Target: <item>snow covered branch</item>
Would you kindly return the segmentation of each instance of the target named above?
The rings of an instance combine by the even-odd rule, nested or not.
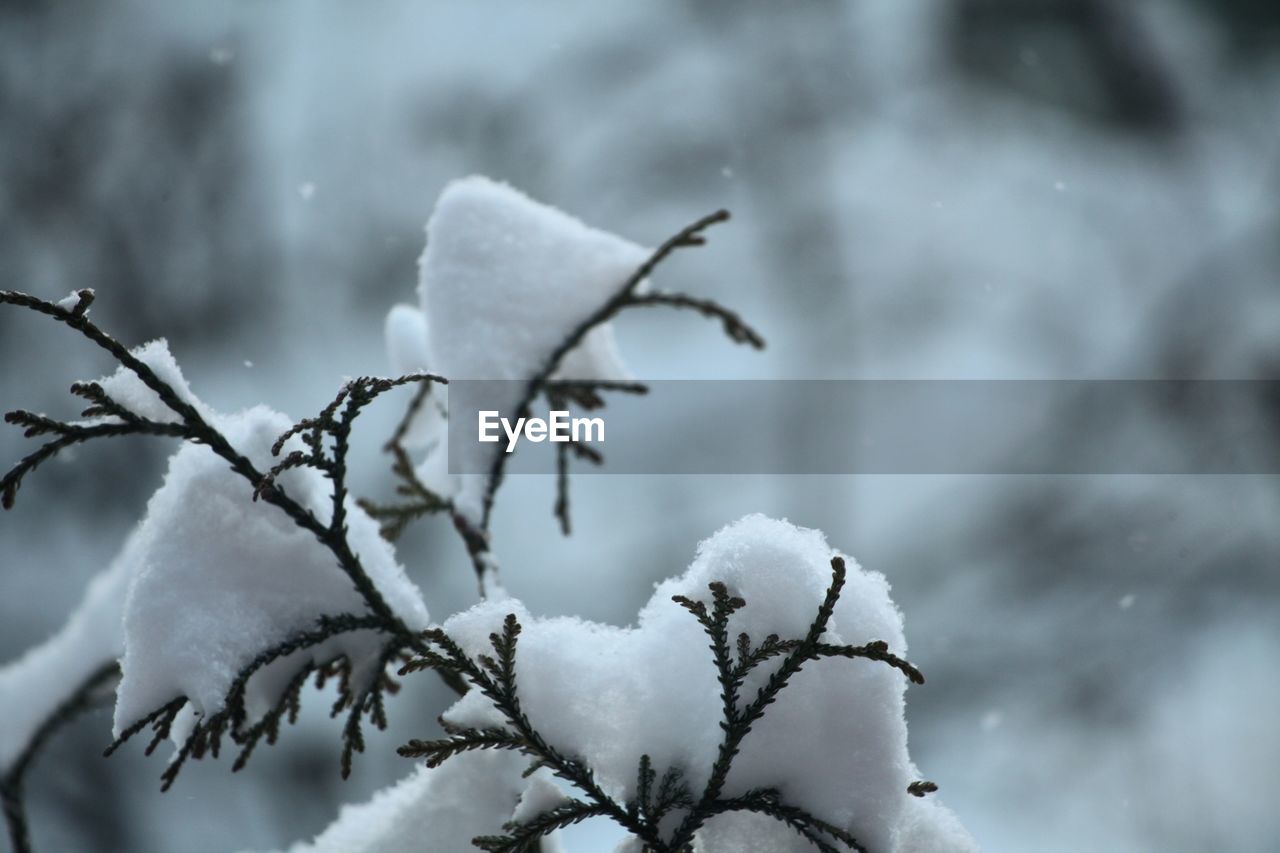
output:
[[[384,448],[394,457],[391,472],[397,480],[396,494],[407,500],[397,503],[381,503],[366,499],[359,500],[358,504],[363,510],[380,523],[382,536],[392,543],[396,542],[411,523],[426,516],[442,512],[452,511],[453,506],[450,500],[427,487],[419,477],[407,450],[393,437]]]
[[[363,751],[362,717],[366,715],[380,729],[386,726],[383,694],[399,688],[383,672],[392,659],[404,653],[405,642],[389,641],[379,655],[372,682],[363,688],[353,687],[351,659],[341,655],[323,664],[304,662],[291,677],[273,706],[251,724],[248,703],[250,678],[265,667],[297,652],[319,646],[341,635],[360,630],[381,631],[385,628],[378,618],[344,614],[320,618],[314,630],[300,633],[262,652],[237,673],[221,702],[221,709],[203,719],[183,722],[190,729],[162,775],[162,791],[171,787],[187,758],[218,757],[224,735],[229,736],[241,749],[233,765],[233,773],[243,768],[257,745],[263,738],[270,744],[278,738],[281,721],[295,722],[300,708],[300,694],[313,672],[318,690],[330,678],[337,677],[339,697],[331,710],[334,716],[348,707],[349,711],[343,730],[342,775],[349,776],[353,751]],[[189,699],[181,695],[123,729],[104,754],[109,755],[150,725],[154,734],[145,751],[149,756],[162,741],[179,736],[174,728]]]
[[[636,292],[662,262],[680,248],[703,246],[707,242],[703,232],[714,225],[728,221],[730,213],[720,209],[693,222],[662,243],[617,289],[613,295],[570,330],[560,343],[551,351],[541,369],[530,379],[524,394],[515,407],[513,420],[530,417],[535,402],[543,393],[565,394],[564,386],[552,387],[552,379],[562,368],[567,357],[594,331],[603,327],[628,307],[656,305],[693,309],[705,315],[720,319],[731,340],[763,350],[765,340],[735,313],[711,300],[697,299],[679,294],[641,294]],[[480,527],[487,532],[496,493],[502,482],[508,454],[494,453],[484,495]],[[604,405],[598,392],[612,390],[635,391],[634,384],[623,383],[578,381],[569,386],[580,395],[587,395],[599,405]],[[564,473],[565,450],[561,449],[558,505],[557,513],[567,534],[569,527],[567,512],[567,478]]]
[[[262,406],[229,416],[195,397],[163,340],[128,349],[88,319],[93,291],[82,290],[57,303],[5,290],[0,303],[30,309],[70,327],[110,354],[119,367],[109,376],[71,386],[88,405],[74,422],[18,410],[5,418],[45,442],[0,480],[0,497],[9,509],[26,475],[68,447],[106,437],[145,435],[181,438],[163,484],[117,558],[95,579],[63,631],[0,671],[0,704],[13,708],[0,732],[0,795],[16,850],[29,850],[21,782],[40,745],[119,674],[110,754],[147,731],[147,755],[168,739],[175,750],[161,777],[167,791],[187,761],[235,750],[234,771],[296,719],[305,685],[336,681],[343,777],[365,745],[364,726],[386,727],[386,697],[400,686],[390,675],[433,670],[459,697],[440,717],[444,737],[409,741],[399,752],[426,765],[369,803],[351,809],[302,851],[417,849],[425,836],[437,850],[549,851],[561,829],[589,819],[608,819],[630,834],[620,851],[727,853],[761,841],[780,853],[937,853],[977,849],[914,769],[906,749],[904,682],[924,683],[906,657],[901,619],[883,578],[833,550],[819,532],[752,515],[705,540],[688,571],[661,584],[632,629],[533,616],[498,586],[489,525],[509,455],[496,448],[463,446],[474,474],[449,475],[442,450],[448,410],[440,394],[451,379],[515,379],[501,407],[519,420],[541,403],[598,410],[609,393],[645,394],[615,350],[610,322],[627,308],[663,306],[693,311],[719,322],[731,341],[762,349],[764,339],[734,312],[708,299],[648,289],[648,278],[678,249],[703,245],[707,229],[729,218],[723,210],[696,220],[651,251],[596,229],[495,182],[474,176],[448,185],[437,204],[421,263],[420,307],[396,306],[387,317],[387,340],[395,377],[351,379],[317,415],[297,421]],[[437,624],[390,544],[415,519],[447,513],[480,581],[480,603]],[[358,502],[348,493],[350,438],[360,412],[386,393],[417,386],[389,442],[399,503]],[[604,462],[592,446],[569,442],[558,447],[556,518],[569,533],[568,459]]]
[[[519,853],[533,841],[593,815],[608,817],[633,834],[651,853],[673,853],[690,849],[696,834],[715,816],[739,811],[766,815],[789,827],[824,853],[867,850],[850,832],[784,800],[778,788],[757,788],[732,797],[723,796],[726,782],[747,737],[806,664],[828,658],[865,659],[889,665],[918,685],[925,681],[918,669],[889,651],[887,642],[876,640],[858,645],[823,642],[848,574],[842,556],[831,557],[831,581],[803,638],[784,640],[770,633],[757,647],[746,630],[737,635],[735,654],[730,642],[730,619],[747,604],[720,581],[710,582],[711,604],[679,594],[670,597],[692,615],[708,637],[720,692],[723,736],[700,793],[695,799],[685,780],[690,769],[676,765],[666,768],[656,799],[652,791],[657,774],[648,751],[640,756],[633,798],[622,802],[606,793],[589,761],[557,746],[535,726],[522,706],[517,679],[517,646],[522,627],[515,612],[506,614],[500,631],[489,634],[491,653],[470,655],[442,629],[431,629],[422,635],[435,649],[410,661],[401,670],[401,676],[424,669],[443,670],[465,678],[502,716],[502,725],[460,726],[442,719],[449,736],[434,741],[413,740],[400,749],[400,755],[426,759],[427,767],[437,767],[457,755],[476,750],[515,750],[532,759],[532,768],[544,767],[574,787],[586,799],[569,801],[524,821],[509,822],[506,835],[478,837],[473,842],[482,850]],[[748,702],[740,693],[753,671],[780,657]],[[931,783],[913,782],[905,794],[937,787]]]
[[[446,186],[427,225],[428,241],[420,263],[419,306],[397,305],[387,317],[388,350],[394,367],[403,373],[430,368],[453,379],[517,379],[519,391],[498,406],[511,421],[528,417],[539,400],[571,402],[585,409],[603,407],[606,392],[643,393],[646,387],[631,377],[615,348],[610,322],[629,307],[664,306],[691,310],[720,321],[732,341],[763,349],[764,339],[736,313],[709,299],[646,290],[650,276],[679,249],[705,245],[707,229],[730,219],[723,209],[697,219],[651,250],[593,228],[506,185],[473,175]],[[388,445],[403,502],[364,504],[393,539],[413,520],[447,510],[465,544],[484,595],[496,572],[488,533],[496,495],[503,481],[509,454],[482,452],[467,468],[488,473],[453,477],[444,472],[441,434],[448,417],[425,390],[416,397]],[[566,535],[570,530],[568,476],[570,455],[595,465],[603,462],[597,450],[568,442],[558,447],[556,517]],[[416,469],[408,462],[410,445],[427,449],[427,459]]]
[[[395,606],[383,595],[400,570],[368,540],[378,541],[371,522],[362,513],[355,537],[350,527],[346,475],[348,441],[353,423],[363,408],[386,391],[411,383],[444,381],[426,373],[387,379],[365,377],[350,382],[319,416],[284,429],[275,413],[256,409],[242,416],[220,416],[194,397],[162,341],[129,350],[87,318],[93,292],[84,290],[57,304],[16,292],[0,292],[0,301],[44,314],[76,330],[110,353],[121,366],[116,373],[99,381],[74,383],[72,393],[89,401],[80,421],[64,421],[23,411],[9,412],[6,421],[25,427],[27,437],[54,436],[3,477],[4,507],[11,508],[24,476],[67,447],[101,437],[149,435],[185,438],[189,448],[174,456],[169,479],[153,501],[147,521],[86,603],[90,629],[76,626],[29,656],[31,666],[4,671],[0,687],[21,690],[21,675],[47,657],[81,654],[104,657],[103,671],[117,672],[114,658],[123,648],[125,660],[152,657],[151,666],[166,669],[150,639],[130,650],[130,611],[124,604],[126,589],[151,611],[134,620],[139,632],[176,631],[173,612],[185,604],[182,594],[147,584],[152,557],[166,548],[176,552],[172,564],[199,583],[218,582],[199,568],[219,560],[203,530],[192,530],[185,518],[210,509],[210,529],[226,524],[226,541],[247,536],[253,553],[237,561],[248,568],[275,557],[304,570],[315,558],[303,543],[310,537],[325,549],[354,591],[366,615],[322,615],[321,594],[309,614],[306,593],[287,589],[298,611],[295,632],[287,624],[247,637],[283,636],[278,643],[240,649],[225,662],[238,671],[228,685],[203,683],[199,696],[181,693],[136,672],[141,662],[125,669],[116,716],[123,724],[108,753],[149,725],[156,735],[146,752],[172,736],[180,747],[162,775],[166,790],[187,758],[217,756],[224,734],[242,748],[234,768],[239,770],[260,740],[275,741],[282,720],[296,717],[299,692],[313,671],[318,684],[337,676],[340,696],[333,713],[350,708],[343,730],[342,773],[349,773],[352,752],[363,750],[362,717],[385,727],[384,693],[396,687],[384,673],[387,663],[414,645],[426,611],[402,592]],[[22,774],[43,741],[80,706],[80,689],[67,696],[55,689],[43,700],[33,696],[36,719],[19,756],[4,762],[5,813],[13,836],[26,838],[20,795]],[[263,686],[258,692],[275,695],[267,710],[249,686],[251,677],[270,666],[272,682],[284,670],[271,666],[287,656],[298,662],[282,685]],[[286,534],[273,520],[243,518],[251,495],[281,510],[298,535]],[[269,435],[273,457],[298,440],[308,451],[293,449],[281,461],[262,474],[263,444]],[[227,646],[215,636],[192,636],[191,648]],[[138,706],[140,691],[162,702],[145,713]],[[380,636],[370,650],[368,641],[344,642],[343,636],[356,634]],[[222,596],[253,595],[249,586],[242,591],[216,589]],[[313,476],[301,479],[293,469],[306,467]],[[120,609],[124,608],[124,638],[119,635]],[[318,657],[306,661],[298,654],[308,650]],[[261,612],[264,624],[279,614]],[[257,452],[241,452],[246,444],[256,445]],[[280,482],[287,473],[292,477],[288,489]],[[249,534],[256,523],[263,539]],[[146,606],[147,593],[159,594]]]
[[[408,634],[386,604],[342,534],[346,442],[352,422],[362,407],[384,391],[414,381],[440,381],[440,376],[416,375],[390,380],[361,379],[347,385],[320,418],[297,425],[297,432],[309,431],[316,439],[312,454],[319,454],[318,435],[326,431],[335,437],[334,456],[323,469],[334,481],[332,523],[322,524],[313,511],[299,504],[275,483],[279,470],[264,475],[205,418],[210,413],[192,397],[166,348],[158,371],[144,358],[155,350],[131,351],[87,318],[94,291],[81,289],[74,304],[49,302],[20,292],[0,291],[0,303],[24,307],[52,317],[82,334],[107,352],[158,398],[159,407],[147,399],[144,392],[112,378],[122,388],[132,392],[134,407],[112,397],[101,383],[75,383],[71,392],[91,401],[81,415],[93,419],[87,423],[69,423],[19,410],[5,414],[5,421],[25,427],[27,438],[51,434],[58,436],[18,463],[0,482],[4,509],[12,508],[19,485],[27,473],[68,446],[96,438],[131,434],[172,436],[209,447],[253,487],[255,499],[261,498],[283,510],[299,527],[309,531],[334,554],[371,609],[398,633]],[[345,398],[349,402],[340,419],[334,421],[335,411]],[[280,445],[294,434],[292,430],[281,437]],[[168,381],[176,371],[178,384]]]

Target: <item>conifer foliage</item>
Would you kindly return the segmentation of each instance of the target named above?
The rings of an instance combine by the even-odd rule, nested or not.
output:
[[[521,378],[523,391],[506,405],[519,418],[545,403],[597,409],[614,393],[643,393],[616,351],[609,324],[629,307],[671,307],[714,318],[732,341],[762,349],[764,339],[736,313],[708,299],[650,288],[649,279],[670,255],[705,242],[705,231],[729,218],[723,211],[699,219],[650,251],[593,229],[502,184],[474,177],[447,186],[429,223],[418,307],[399,306],[387,326],[397,376],[352,379],[314,416],[295,422],[262,407],[230,416],[217,412],[194,395],[162,340],[130,349],[89,318],[94,292],[83,289],[58,302],[0,290],[0,305],[41,314],[106,351],[117,372],[70,389],[87,404],[77,420],[13,410],[4,419],[41,443],[0,480],[0,500],[10,509],[31,474],[68,447],[127,436],[177,437],[182,443],[140,526],[59,635],[0,671],[6,733],[0,741],[0,797],[14,850],[33,849],[24,806],[24,780],[42,745],[82,710],[116,696],[115,729],[108,756],[147,731],[147,754],[171,740],[175,752],[161,774],[164,789],[174,785],[185,762],[234,752],[233,771],[295,720],[309,684],[337,683],[342,775],[365,746],[364,725],[383,727],[399,680],[430,670],[459,696],[440,717],[444,736],[409,741],[399,753],[426,766],[368,805],[349,809],[310,849],[353,849],[351,821],[361,821],[362,849],[416,849],[426,836],[431,850],[551,851],[560,830],[589,819],[611,820],[628,833],[627,851],[735,850],[735,834],[748,828],[772,850],[869,851],[967,849],[968,839],[941,806],[915,804],[937,787],[916,777],[907,755],[902,686],[924,678],[903,656],[901,622],[882,577],[850,564],[816,533],[759,517],[747,518],[705,541],[688,573],[662,584],[633,630],[533,617],[500,586],[488,528],[508,456],[497,451],[477,467],[484,475],[450,476],[440,463],[448,378]],[[480,588],[481,603],[442,622],[434,621],[391,545],[410,524],[445,514],[465,545]],[[354,500],[348,487],[351,434],[364,408],[401,387],[415,391],[387,448],[397,486],[395,501]],[[453,789],[490,784],[518,800],[479,806],[468,821],[441,814],[447,772]],[[555,515],[569,533],[568,456],[599,465],[605,460],[590,446],[562,447]],[[515,763],[477,760],[493,752],[519,757]],[[869,733],[873,743],[844,743],[856,731]]]

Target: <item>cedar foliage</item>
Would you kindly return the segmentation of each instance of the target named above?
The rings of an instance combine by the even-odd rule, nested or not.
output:
[[[508,455],[495,453],[478,525],[455,511],[450,501],[419,482],[402,442],[411,420],[446,378],[424,373],[389,378],[363,377],[347,382],[317,415],[300,421],[278,438],[272,453],[279,458],[287,440],[298,435],[305,449],[288,452],[267,471],[261,471],[143,361],[89,318],[94,291],[78,290],[74,304],[50,302],[22,292],[0,291],[0,303],[42,314],[93,342],[156,394],[177,421],[154,421],[128,410],[96,383],[75,383],[70,392],[88,402],[80,421],[62,420],[22,410],[7,412],[4,420],[45,441],[0,478],[0,504],[11,509],[26,476],[66,448],[104,438],[135,436],[173,437],[207,446],[246,481],[246,495],[278,508],[326,548],[362,598],[366,612],[325,615],[310,629],[262,651],[237,674],[217,711],[196,721],[161,775],[163,790],[172,787],[186,761],[219,756],[229,740],[237,752],[231,770],[240,771],[261,743],[274,744],[284,724],[296,720],[305,686],[337,680],[338,696],[331,715],[344,715],[340,769],[345,778],[355,753],[364,751],[363,724],[386,727],[387,699],[399,686],[388,670],[399,660],[398,676],[432,670],[460,694],[475,688],[495,703],[506,721],[501,728],[471,729],[446,725],[445,738],[411,741],[398,752],[435,766],[462,752],[481,749],[517,750],[530,758],[529,772],[543,766],[574,787],[578,797],[524,822],[507,824],[503,834],[474,839],[477,848],[488,851],[534,851],[551,832],[593,817],[607,817],[631,832],[653,853],[690,850],[696,831],[715,815],[735,811],[757,812],[787,824],[820,851],[866,851],[851,835],[784,801],[777,790],[761,789],[727,799],[721,792],[742,743],[798,671],[827,657],[864,658],[896,668],[916,684],[924,680],[918,671],[879,642],[856,646],[825,644],[823,634],[844,582],[844,561],[833,558],[831,583],[805,637],[784,639],[771,635],[757,641],[743,633],[730,643],[731,617],[747,603],[716,582],[710,585],[710,601],[675,598],[705,629],[720,685],[724,736],[704,789],[694,792],[686,784],[687,767],[655,768],[646,754],[639,762],[635,797],[626,803],[613,800],[596,782],[592,768],[565,747],[549,743],[521,710],[517,658],[520,625],[513,614],[491,638],[492,653],[471,658],[441,629],[412,632],[386,603],[346,539],[345,513],[350,436],[357,416],[380,396],[400,387],[417,386],[404,416],[387,444],[398,501],[360,501],[391,541],[421,518],[446,513],[464,542],[484,594],[484,575],[491,567],[489,521]],[[728,211],[717,211],[690,224],[665,241],[595,312],[576,325],[542,365],[535,365],[514,417],[527,417],[539,400],[591,410],[605,406],[607,393],[646,393],[643,384],[553,379],[564,359],[590,332],[630,307],[664,307],[692,311],[719,322],[731,341],[761,349],[765,340],[737,314],[713,301],[676,293],[638,290],[658,265],[679,249],[703,245],[707,228],[728,220]],[[377,678],[357,689],[346,658],[299,665],[271,710],[252,720],[244,702],[249,681],[263,666],[351,631],[373,631],[383,637]],[[112,665],[92,676],[44,721],[18,761],[0,781],[0,799],[15,851],[31,851],[23,798],[23,781],[41,746],[78,713],[103,701],[119,670]],[[332,482],[332,509],[327,522],[295,501],[278,482],[279,474],[300,466],[316,469]],[[148,755],[168,738],[187,697],[176,696],[124,730],[105,750],[108,756],[149,728]],[[593,447],[560,445],[554,513],[566,535],[570,531],[569,455],[595,465],[605,460]],[[780,658],[755,697],[740,694],[747,675]],[[921,797],[937,786],[917,781],[909,792]]]

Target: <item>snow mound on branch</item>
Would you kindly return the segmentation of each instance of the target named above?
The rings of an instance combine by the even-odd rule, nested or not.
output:
[[[486,602],[449,619],[443,628],[472,655],[490,652],[489,637],[513,611],[524,627],[518,646],[517,675],[524,711],[553,746],[587,761],[606,790],[619,799],[632,798],[640,756],[648,752],[659,775],[668,766],[680,766],[696,795],[705,783],[722,736],[719,686],[705,635],[693,616],[670,599],[677,594],[708,602],[708,583],[719,580],[748,604],[730,620],[731,638],[746,631],[756,645],[771,633],[784,639],[804,637],[830,582],[833,552],[820,533],[754,514],[723,529],[700,545],[694,562],[682,576],[660,583],[634,628],[619,628],[563,617],[536,620],[517,601]],[[763,786],[780,790],[783,801],[848,830],[871,850],[949,853],[978,849],[948,811],[931,803],[926,813],[905,789],[920,777],[909,759],[904,711],[905,677],[887,664],[866,660],[828,659],[810,663],[795,677],[747,737],[722,794],[729,798]],[[825,635],[826,642],[857,645],[883,639],[896,654],[906,654],[901,615],[890,598],[886,579],[846,558],[847,581]],[[794,831],[771,819],[735,814],[709,822],[699,838],[702,851],[797,851],[811,849]],[[445,715],[448,720],[466,725],[485,724],[495,713],[468,695]],[[740,692],[747,702],[777,664],[759,666]]]
[[[419,308],[406,304],[399,304],[392,307],[386,318],[384,330],[388,359],[394,373],[399,375],[427,371],[431,362],[428,340],[428,330],[425,316]]]
[[[386,318],[384,330],[388,360],[394,375],[404,375],[430,371],[431,360],[427,343],[428,337],[426,318],[418,307],[399,303],[391,309]],[[447,422],[438,387],[432,387],[425,402],[410,421],[400,443],[407,449],[431,451],[438,446],[444,451],[443,441]],[[424,478],[420,472],[419,479],[428,487],[439,493],[451,493],[452,489],[445,480]]]
[[[955,814],[930,797],[923,799],[912,797],[906,808],[906,814],[899,827],[896,839],[896,853],[977,853],[978,845],[964,828]]]
[[[387,323],[387,341],[393,362],[415,363],[424,351],[430,368],[450,379],[528,380],[545,367],[559,344],[613,296],[651,253],[647,249],[612,234],[597,230],[554,208],[535,201],[510,186],[478,175],[453,181],[445,187],[426,226],[427,244],[420,261],[419,294],[422,320],[415,319],[403,306],[394,307]],[[618,351],[610,324],[595,327],[563,360],[557,378],[580,380],[624,380],[632,378]],[[457,494],[458,509],[474,520],[480,515],[486,476],[472,474],[450,481],[438,476],[439,465],[423,474],[449,495]],[[467,446],[480,460],[467,460],[469,471],[485,470],[491,453],[501,452],[498,444],[483,448]],[[504,414],[512,415],[521,389],[513,384],[510,399],[492,401]]]
[[[433,853],[476,853],[471,840],[479,835],[500,835],[528,783],[520,777],[529,760],[511,752],[478,752],[461,754],[435,769],[421,768],[395,785],[380,791],[367,803],[344,806],[335,822],[311,842],[294,844],[287,853],[418,853],[428,848]]]
[[[419,293],[429,332],[429,351],[434,365],[450,379],[527,379],[544,366],[551,354],[570,332],[610,298],[649,255],[649,251],[620,237],[589,227],[566,213],[535,201],[508,185],[476,175],[447,184],[426,227],[427,245],[421,259]],[[611,329],[604,325],[588,334],[562,365],[562,375],[575,379],[616,379],[629,377],[616,348]]]
[[[96,381],[109,396],[128,410],[148,420],[166,423],[177,423],[182,419],[168,407],[153,390],[149,387],[129,368],[121,365],[110,375]],[[174,389],[180,399],[191,405],[207,420],[214,416],[213,411],[193,394],[165,339],[159,338],[130,350],[131,354],[149,367],[157,377]]]
[[[117,690],[115,733],[178,696],[188,696],[193,713],[215,712],[235,675],[261,651],[314,624],[318,616],[363,612],[365,606],[330,552],[273,505],[252,501],[252,487],[207,447],[187,443],[171,457],[165,483],[149,501],[147,513],[111,566],[91,582],[81,603],[59,633],[0,670],[0,771],[10,768],[42,724],[96,671],[120,658],[123,675]],[[132,350],[262,471],[272,465],[271,444],[292,424],[287,417],[262,407],[226,417],[215,413],[192,393],[162,339]],[[352,501],[347,502],[348,539],[378,589],[412,629],[428,625],[427,609],[372,520]],[[367,632],[353,632],[266,666],[252,679],[247,703],[252,714],[267,710],[301,661],[347,654],[359,679],[377,659],[379,640]],[[98,382],[114,400],[139,415],[159,422],[177,418],[132,372],[122,368]],[[324,520],[331,515],[332,485],[318,471],[304,469],[285,473],[279,482],[293,498]]]
[[[186,696],[195,714],[215,713],[237,673],[260,652],[314,626],[318,616],[365,612],[363,602],[329,550],[277,508],[264,502],[252,502],[252,486],[205,446],[187,444],[172,457],[164,484],[151,499],[127,560],[132,581],[123,612],[123,676],[118,689],[115,722],[116,733],[177,696]],[[412,629],[428,625],[427,609],[372,520],[353,503],[348,502],[348,540],[377,588]],[[251,714],[265,713],[301,662],[347,654],[357,678],[370,677],[380,649],[379,638],[369,632],[352,632],[270,664],[251,680],[248,704]],[[237,415],[218,417],[217,425],[232,445],[262,471],[271,465],[270,445],[291,425],[287,417],[260,406]],[[307,468],[289,471],[277,481],[289,495],[323,521],[330,517],[332,484],[317,471]]]
[[[125,601],[142,548],[140,532],[135,530],[111,565],[91,581],[82,600],[62,628],[45,642],[30,649],[20,658],[0,668],[0,772],[6,772],[21,755],[42,724],[98,671],[117,660],[124,650],[121,620]],[[121,366],[113,373],[96,381],[113,400],[137,415],[157,422],[177,422],[180,418],[128,368]],[[154,340],[129,351],[175,390],[178,396],[208,418],[213,412],[193,394],[164,339]],[[80,300],[76,293],[59,303],[69,310]],[[102,417],[90,421],[114,421],[118,418]]]

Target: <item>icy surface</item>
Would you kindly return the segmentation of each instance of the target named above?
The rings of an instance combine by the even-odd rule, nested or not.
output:
[[[528,379],[545,367],[558,344],[614,294],[650,254],[646,249],[614,235],[588,227],[571,216],[533,200],[512,187],[477,175],[451,182],[443,190],[426,228],[427,244],[420,261],[419,297],[426,330],[404,305],[393,308],[387,320],[387,342],[393,365],[416,363],[425,352],[427,365],[451,379]],[[616,348],[612,328],[606,323],[594,329],[563,360],[558,377],[582,380],[631,378]],[[469,474],[457,480],[436,478],[437,486],[457,494],[458,509],[473,518],[478,516],[486,477]],[[481,471],[497,446],[473,449],[485,458],[467,468]],[[519,400],[494,401],[509,414]]]
[[[708,601],[707,584],[718,579],[748,602],[729,624],[732,637],[745,630],[757,644],[771,633],[786,638],[803,637],[830,581],[832,551],[820,533],[760,516],[748,516],[704,541],[687,572],[660,584],[634,627],[618,628],[569,618],[535,619],[516,601],[485,602],[448,620],[444,628],[472,654],[488,652],[490,632],[497,631],[506,614],[515,611],[523,626],[516,665],[523,705],[534,725],[553,745],[589,761],[602,785],[617,798],[632,797],[639,757],[648,752],[659,772],[672,764],[684,768],[695,791],[701,789],[721,738],[718,687],[705,635],[690,614],[670,600],[675,593]],[[920,777],[907,754],[903,675],[884,664],[863,660],[826,660],[805,666],[748,737],[728,779],[725,797],[762,787],[779,788],[784,801],[849,830],[870,849],[945,853],[972,848],[967,835],[940,806],[931,805],[925,819],[906,786]],[[857,644],[883,639],[896,653],[905,654],[901,616],[891,600],[886,579],[846,558],[848,580],[825,635],[827,642]],[[736,816],[709,824],[700,841],[705,851],[807,849],[790,829],[776,822]],[[445,714],[450,720],[473,725],[491,718],[479,700],[468,696]],[[766,664],[748,680],[741,695],[751,698],[770,670]],[[749,835],[751,847],[735,846]]]
[[[216,712],[236,673],[260,652],[311,626],[320,615],[365,612],[363,603],[330,552],[277,508],[251,499],[251,486],[204,446],[185,445],[172,457],[164,484],[150,501],[133,548],[132,583],[124,609],[123,674],[114,718],[117,732],[177,696],[187,696],[196,714]],[[413,629],[427,626],[427,609],[372,520],[351,502],[348,507],[348,541],[388,603]],[[251,713],[264,712],[302,659],[324,660],[342,652],[350,657],[359,678],[378,655],[378,638],[356,631],[269,665],[250,683],[249,706]],[[231,444],[263,471],[271,462],[269,447],[291,425],[288,417],[260,407],[219,419],[218,425]],[[331,485],[319,472],[308,468],[288,472],[278,481],[292,497],[323,520],[330,515]]]
[[[96,381],[110,397],[130,411],[147,419],[160,422],[173,423],[182,420],[131,370],[121,365],[110,375]],[[183,401],[194,406],[201,415],[207,419],[213,416],[212,411],[195,397],[175,360],[169,351],[167,341],[161,337],[131,350],[131,354],[147,365],[158,377],[172,388]]]
[[[511,752],[476,752],[459,755],[434,770],[423,767],[396,784],[379,792],[367,803],[344,806],[336,821],[311,842],[295,844],[287,853],[416,853],[428,849],[434,853],[476,853],[470,840],[478,835],[500,835],[528,782],[520,777],[529,761]]]

